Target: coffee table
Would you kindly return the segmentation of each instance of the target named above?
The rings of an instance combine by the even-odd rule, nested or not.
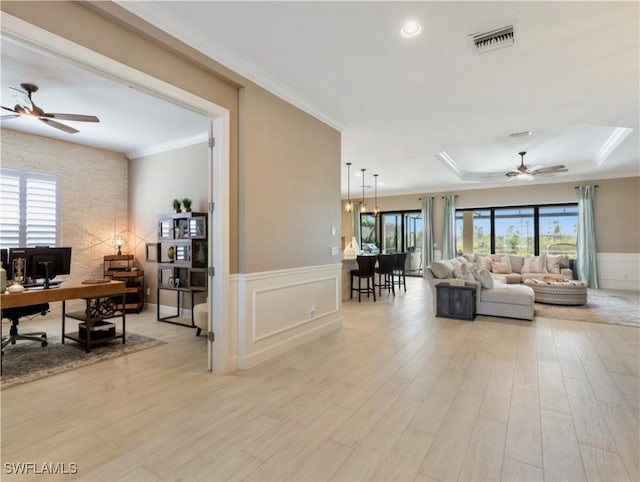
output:
[[[587,301],[587,284],[581,281],[576,280],[559,278],[557,279],[540,277],[542,278],[533,278],[525,280],[524,284],[531,287],[534,291],[536,302],[543,303],[561,305],[584,305]]]

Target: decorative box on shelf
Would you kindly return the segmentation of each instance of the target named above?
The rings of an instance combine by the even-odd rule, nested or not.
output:
[[[115,324],[110,322],[104,321],[94,322],[90,327],[91,337],[92,340],[98,340],[115,337],[116,333],[116,328]],[[87,324],[83,322],[78,324],[79,331],[78,332],[78,336],[83,340],[85,340],[87,336]]]

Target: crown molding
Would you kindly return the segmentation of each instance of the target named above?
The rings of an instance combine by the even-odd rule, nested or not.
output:
[[[170,151],[196,144],[208,142],[209,135],[205,132],[197,135],[171,141],[164,143],[158,144],[134,151],[125,154],[128,159],[132,160],[152,155]]]
[[[345,127],[287,87],[281,82],[273,78],[251,63],[233,53],[215,41],[204,37],[196,33],[195,29],[183,21],[177,19],[159,2],[131,2],[119,0],[115,0],[118,5],[193,48],[240,75],[339,131],[343,131]]]
[[[611,154],[633,130],[632,128],[616,127],[594,157],[594,161],[596,162],[597,166],[601,166],[604,162]]]

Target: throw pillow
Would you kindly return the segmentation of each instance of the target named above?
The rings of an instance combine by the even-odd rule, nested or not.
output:
[[[493,273],[500,274],[508,274],[512,273],[507,262],[499,262],[493,261],[495,262],[491,262],[491,270]]]
[[[510,260],[510,257],[506,255],[492,255],[492,261],[502,263],[506,263],[507,265],[508,273],[500,273],[503,274],[508,274],[512,272],[512,268]]]
[[[560,274],[561,263],[562,261],[562,256],[549,256],[547,259],[547,268],[548,272],[556,274]]]
[[[468,280],[472,281],[476,280],[474,275],[470,264],[462,264],[454,268],[453,273],[455,278]]]
[[[444,261],[434,261],[431,265],[431,269],[434,275],[438,278],[451,278],[453,275],[453,271],[450,264]]]
[[[547,271],[545,263],[545,258],[542,256],[537,257],[527,257],[524,262],[524,265],[522,271],[524,273],[546,273]]]
[[[491,258],[488,256],[482,256],[478,255],[476,258],[476,262],[483,268],[489,270],[491,269]]]
[[[487,289],[492,289],[494,286],[494,280],[489,271],[485,269],[480,269],[477,273],[476,279],[481,283],[482,288]]]

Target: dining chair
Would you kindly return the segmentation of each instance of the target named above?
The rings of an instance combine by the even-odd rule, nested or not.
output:
[[[378,280],[379,296],[382,296],[382,290],[385,289],[390,292],[395,296],[395,289],[393,279],[395,265],[397,254],[378,254],[378,266],[376,270],[378,274]]]
[[[399,288],[403,286],[406,293],[406,263],[407,255],[406,251],[401,253],[397,253],[393,272],[394,284],[397,284]]]
[[[372,293],[374,302],[376,301],[375,284],[375,265],[377,261],[377,256],[365,255],[358,255],[357,257],[358,269],[350,271],[351,288],[350,297],[353,298],[353,292],[358,291],[358,301],[361,302],[361,296],[364,292],[368,297]],[[358,288],[354,287],[354,277],[358,277]],[[366,278],[366,287],[362,287],[362,280]]]

